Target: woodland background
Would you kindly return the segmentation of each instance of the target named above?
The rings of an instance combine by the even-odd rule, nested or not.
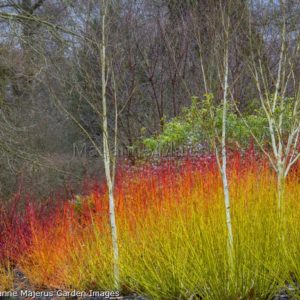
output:
[[[34,193],[40,197],[45,197],[58,190],[69,192],[78,181],[87,176],[102,177],[103,167],[91,142],[78,126],[78,122],[94,140],[101,145],[102,131],[99,115],[101,108],[101,79],[99,51],[96,43],[101,42],[101,31],[99,1],[63,0],[0,0],[0,169],[0,199],[7,199],[17,191]],[[115,107],[118,107],[118,143],[120,152],[126,153],[132,163],[136,160],[131,151],[144,146],[153,148],[153,139],[167,130],[179,143],[185,139],[184,134],[170,120],[178,120],[182,115],[191,116],[189,108],[201,103],[204,94],[212,94],[215,107],[220,104],[224,92],[220,81],[224,44],[223,33],[224,27],[220,18],[220,11],[227,1],[203,0],[112,0],[108,10],[107,51],[109,75],[107,83],[108,111],[108,125],[111,132],[115,130]],[[231,117],[238,119],[238,111],[247,116],[257,112],[258,119],[260,106],[257,86],[251,72],[251,61],[260,59],[265,74],[264,89],[271,91],[275,88],[280,53],[283,7],[278,1],[245,0],[233,0],[230,12],[231,27],[229,50],[229,69]],[[289,0],[284,3],[284,13],[289,44],[286,64],[293,64],[293,75],[296,82],[300,71],[299,52],[291,53],[298,43],[300,24],[300,5],[298,1]],[[242,131],[240,136],[232,142],[240,148],[249,141],[249,134]],[[200,136],[195,139],[203,151],[209,151],[206,136]],[[255,124],[257,132],[264,132],[265,120],[263,116]],[[288,83],[286,95],[291,97],[300,91]],[[233,129],[240,128],[241,124],[236,122]]]

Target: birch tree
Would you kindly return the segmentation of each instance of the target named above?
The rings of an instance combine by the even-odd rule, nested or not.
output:
[[[57,72],[62,74],[63,80],[68,83],[62,90],[60,95],[52,89],[50,93],[55,98],[55,102],[58,108],[74,121],[74,122],[81,130],[103,161],[107,188],[109,207],[109,217],[113,255],[113,269],[114,285],[117,290],[119,287],[119,255],[117,227],[115,209],[115,199],[114,194],[118,139],[118,122],[119,114],[117,100],[117,95],[116,82],[113,68],[111,58],[108,54],[107,48],[110,46],[109,41],[109,31],[108,22],[111,21],[112,5],[112,1],[106,0],[97,0],[99,5],[99,17],[100,22],[96,22],[90,32],[85,32],[85,36],[76,36],[85,44],[85,50],[92,55],[87,59],[92,59],[95,65],[92,71],[89,64],[86,68],[80,56],[76,65],[71,62],[70,70],[72,75],[77,74],[84,79],[84,88],[76,76],[70,79],[67,79],[63,70],[57,65]],[[102,143],[96,136],[92,134],[79,116],[70,111],[62,101],[65,92],[64,88],[68,89],[71,86],[71,94],[75,91],[77,96],[90,107],[95,116],[98,123],[98,129],[102,135]],[[112,100],[114,109],[114,118],[109,117],[108,100]],[[114,121],[113,128],[109,128],[109,119]],[[47,86],[51,89],[52,84],[48,82]],[[110,82],[110,95],[108,92],[108,85]],[[74,45],[74,52],[78,51]],[[49,76],[54,76],[51,71]],[[91,20],[87,19],[88,24]],[[96,76],[99,72],[100,76]],[[100,80],[100,85],[97,81]]]
[[[117,147],[117,107],[116,105],[115,130],[115,145],[114,150],[115,150],[113,155],[110,154],[109,137],[107,114],[107,77],[108,75],[106,59],[106,47],[107,43],[106,38],[106,18],[108,6],[108,0],[102,0],[101,14],[102,26],[102,31],[101,60],[101,76],[102,98],[102,113],[103,157],[109,200],[109,211],[111,231],[112,243],[113,248],[114,268],[114,279],[115,287],[118,288],[119,286],[119,257],[118,244],[117,229],[115,213],[114,183],[115,175]]]
[[[291,18],[288,24],[286,11],[287,3],[283,0],[279,4],[278,10],[279,16],[278,21],[279,25],[278,30],[278,50],[274,71],[265,59],[265,49],[261,46],[268,37],[262,35],[260,43],[254,32],[252,24],[253,22],[251,13],[249,17],[249,34],[251,49],[251,57],[248,65],[256,86],[261,106],[268,123],[269,142],[271,149],[271,154],[260,144],[254,135],[254,138],[268,158],[277,175],[277,204],[281,217],[284,213],[284,190],[285,180],[292,167],[300,157],[299,148],[300,122],[300,82],[297,76],[297,60],[299,59],[300,41],[299,29],[293,27]],[[272,26],[269,22],[268,26]]]
[[[222,90],[222,124],[221,131],[217,128],[215,120],[216,117],[213,105],[211,102],[215,91],[210,88],[214,85],[208,82],[210,70],[204,65],[203,48],[201,33],[194,22],[193,22],[195,39],[199,50],[199,58],[202,75],[203,84],[210,110],[210,117],[212,121],[211,129],[212,133],[211,138],[222,180],[224,200],[227,235],[227,242],[229,274],[233,271],[234,265],[234,240],[232,227],[231,208],[229,186],[227,171],[227,151],[226,147],[227,139],[227,119],[229,88],[229,54],[231,21],[230,18],[231,0],[225,5],[221,0],[218,6],[218,10],[215,12],[216,20],[211,21],[214,34],[211,38],[214,44],[213,59],[216,69],[218,84]],[[219,18],[222,20],[217,24],[216,19]]]
[[[222,23],[224,30],[224,45],[223,68],[223,81],[222,85],[223,91],[223,99],[222,101],[223,105],[222,122],[221,149],[221,156],[220,154],[218,145],[215,146],[216,156],[222,178],[224,197],[225,210],[226,216],[226,220],[228,235],[228,247],[229,267],[231,272],[233,267],[234,261],[234,255],[233,234],[232,230],[231,209],[229,187],[227,175],[227,162],[226,139],[227,113],[227,103],[229,83],[229,40],[230,18],[226,9],[221,7],[221,11]]]

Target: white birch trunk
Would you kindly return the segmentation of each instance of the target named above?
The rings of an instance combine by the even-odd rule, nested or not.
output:
[[[277,165],[277,194],[278,208],[279,218],[279,222],[280,222],[282,226],[284,222],[284,215],[285,211],[284,206],[285,208],[284,201],[284,194],[285,178],[284,173],[285,175],[285,170],[284,163],[280,160]]]
[[[109,200],[109,217],[110,221],[111,233],[113,252],[114,276],[114,284],[116,289],[120,288],[119,287],[119,257],[118,244],[117,229],[115,211],[114,186],[113,174],[114,166],[111,165],[111,158],[109,144],[109,138],[107,118],[107,112],[106,89],[107,84],[106,71],[106,44],[105,29],[106,5],[103,0],[102,13],[102,40],[101,63],[101,73],[102,95],[102,112],[103,116],[102,120],[103,134],[103,157]]]
[[[229,267],[232,268],[233,266],[233,237],[232,228],[231,215],[230,198],[228,182],[227,175],[227,164],[226,141],[226,132],[227,110],[227,103],[228,81],[228,43],[225,50],[225,59],[224,64],[225,68],[224,81],[223,106],[222,125],[222,140],[221,138],[222,158],[221,173],[223,186],[226,218],[227,229],[228,233],[228,245]]]

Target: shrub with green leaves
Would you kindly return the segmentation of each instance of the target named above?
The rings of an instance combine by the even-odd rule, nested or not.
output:
[[[192,105],[183,109],[180,115],[170,120],[166,123],[162,132],[155,136],[142,139],[145,148],[152,151],[169,149],[170,145],[176,148],[182,146],[194,147],[200,145],[208,150],[212,149],[214,141],[220,138],[222,125],[222,104],[217,104],[212,94],[206,94],[202,100],[197,97],[192,97]],[[258,141],[263,145],[266,143],[268,135],[268,122],[264,112],[260,109],[252,109],[251,113],[240,116],[233,104],[229,104],[227,118],[227,140],[229,146],[237,146],[242,149],[247,147],[252,136],[255,135]]]

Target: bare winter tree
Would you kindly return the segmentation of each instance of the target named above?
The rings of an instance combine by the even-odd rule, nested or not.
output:
[[[300,121],[300,95],[299,68],[298,59],[299,61],[300,45],[299,24],[297,16],[292,13],[296,7],[287,1],[280,1],[278,5],[271,6],[262,4],[253,8],[257,12],[256,16],[262,14],[265,20],[263,25],[260,25],[258,21],[254,18],[253,14],[249,14],[249,24],[248,28],[251,54],[248,61],[248,66],[254,80],[257,90],[262,110],[268,122],[268,130],[269,144],[271,148],[271,153],[259,142],[257,137],[253,136],[262,150],[268,158],[277,175],[277,188],[278,208],[281,215],[284,213],[284,190],[285,180],[290,170],[300,157],[299,149]]]
[[[229,267],[231,271],[234,265],[234,255],[233,234],[232,229],[230,196],[229,189],[229,185],[227,175],[227,158],[226,145],[227,111],[228,94],[229,82],[229,50],[230,28],[230,18],[229,14],[230,8],[231,3],[228,3],[228,6],[220,7],[221,14],[222,24],[224,31],[224,41],[223,64],[222,76],[223,80],[222,86],[223,90],[223,98],[222,103],[223,107],[222,120],[221,151],[221,158],[220,156],[217,144],[215,148],[216,150],[216,155],[222,178],[224,197],[225,208],[226,216],[227,229],[228,233],[228,245]]]
[[[107,82],[108,78],[106,49],[107,47],[106,22],[107,13],[108,7],[108,0],[102,0],[101,13],[102,27],[102,31],[101,60],[101,75],[102,97],[102,108],[103,152],[103,159],[105,168],[106,180],[108,189],[109,201],[109,210],[111,230],[112,242],[113,246],[114,268],[114,274],[115,288],[118,289],[119,285],[119,259],[118,244],[117,229],[115,211],[114,187],[115,175],[116,162],[117,148],[117,122],[118,118],[117,105],[115,107],[116,111],[115,112],[116,115],[115,120],[115,139],[114,152],[112,156],[111,149],[109,139],[108,122],[107,109]]]
[[[227,230],[227,237],[228,261],[229,273],[233,272],[234,264],[234,239],[232,227],[231,207],[229,185],[227,170],[227,121],[228,103],[230,84],[230,71],[229,54],[232,36],[231,12],[233,3],[230,1],[224,4],[222,1],[219,1],[214,11],[214,17],[209,24],[212,31],[211,40],[214,50],[211,58],[214,62],[214,68],[212,69],[209,64],[204,64],[204,58],[203,35],[200,28],[195,24],[195,15],[192,16],[193,23],[193,32],[199,53],[199,62],[200,66],[202,83],[207,97],[218,97],[219,90],[216,84],[210,79],[212,74],[216,74],[217,78],[215,78],[222,90],[221,98],[222,112],[222,121],[221,132],[217,129],[214,118],[215,118],[213,109],[211,110],[212,126],[212,143],[215,151],[217,163],[221,174],[223,188],[226,224]],[[216,21],[221,19],[221,23]],[[214,105],[212,102],[210,105]]]
[[[117,147],[118,123],[119,115],[117,101],[117,93],[115,76],[112,64],[112,56],[107,54],[112,48],[110,41],[111,28],[114,24],[111,17],[114,8],[113,3],[107,0],[96,0],[98,1],[89,3],[87,19],[85,19],[84,36],[75,34],[73,44],[73,51],[76,61],[72,59],[66,72],[72,71],[71,80],[63,69],[64,65],[53,63],[54,69],[48,74],[50,79],[55,81],[58,80],[63,83],[59,92],[52,90],[50,91],[54,98],[58,108],[69,117],[73,120],[75,124],[79,127],[86,139],[90,142],[94,149],[103,161],[108,193],[109,209],[109,216],[111,232],[113,255],[114,277],[115,288],[118,289],[119,285],[119,256],[114,192],[116,163],[117,157]],[[68,106],[66,102],[63,98],[65,92],[69,92],[71,97],[74,95],[79,98],[78,110],[73,107]],[[82,108],[87,109],[90,113],[88,121],[81,113]],[[83,43],[84,53],[78,47],[78,42]],[[95,121],[95,125],[90,124],[90,120]],[[99,10],[100,18],[96,16]],[[91,132],[91,127],[96,130]],[[102,135],[102,141],[98,138]],[[113,117],[109,116],[113,113]]]

